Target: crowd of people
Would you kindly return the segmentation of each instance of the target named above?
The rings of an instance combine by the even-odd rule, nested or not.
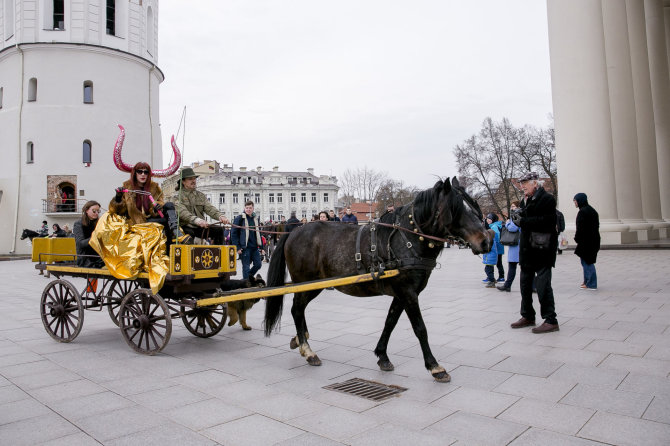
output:
[[[565,229],[565,220],[563,215],[556,207],[556,199],[544,189],[536,173],[530,171],[519,179],[523,197],[522,201],[513,201],[503,224],[495,213],[486,214],[484,225],[494,233],[494,241],[491,251],[482,257],[486,276],[483,280],[487,288],[495,288],[503,292],[510,292],[517,270],[520,265],[520,292],[521,296],[520,319],[510,325],[514,329],[534,326],[532,333],[548,333],[560,330],[555,307],[555,299],[551,283],[557,255],[562,253],[562,247],[559,243],[559,239]],[[580,257],[583,270],[583,281],[579,288],[587,290],[597,290],[597,278],[595,266],[597,254],[600,248],[599,221],[597,212],[589,205],[586,194],[579,193],[574,196],[574,205],[579,208],[576,221],[575,241],[577,245],[574,253]],[[537,293],[543,323],[536,327],[536,312],[533,306],[533,293]],[[508,271],[506,279],[502,260],[502,256],[505,252],[507,246]],[[495,267],[499,278],[495,278]],[[503,283],[496,287],[496,281]]]

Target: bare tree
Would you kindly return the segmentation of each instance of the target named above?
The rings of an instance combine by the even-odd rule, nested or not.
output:
[[[480,199],[480,204],[483,208],[505,214],[512,201],[520,199],[521,195],[512,181],[524,172],[535,171],[542,176],[548,177],[552,184],[553,193],[557,194],[556,179],[555,150],[552,125],[547,129],[537,129],[531,126],[515,128],[506,117],[498,122],[486,117],[479,133],[472,136],[454,148],[459,170],[459,175],[464,179],[463,184],[468,185],[469,192]]]
[[[384,172],[379,172],[365,166],[364,168],[348,169],[341,175],[341,190],[344,195],[354,197],[358,200],[363,201],[371,201],[375,199],[378,190],[387,179],[387,174]]]
[[[388,205],[393,205],[396,207],[409,203],[415,198],[418,192],[417,188],[413,186],[407,187],[402,180],[387,180],[380,187],[376,195],[375,201],[377,202],[377,213],[380,215],[384,213]]]

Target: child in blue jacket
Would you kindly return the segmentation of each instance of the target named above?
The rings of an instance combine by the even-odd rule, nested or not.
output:
[[[495,234],[494,242],[490,252],[483,255],[483,264],[485,265],[486,281],[486,288],[496,288],[496,283],[494,275],[494,266],[496,266],[498,262],[498,251],[497,246],[499,245],[500,235],[500,230],[498,225],[491,225],[494,221],[492,212],[487,215],[486,221],[489,226],[489,228],[493,230]]]

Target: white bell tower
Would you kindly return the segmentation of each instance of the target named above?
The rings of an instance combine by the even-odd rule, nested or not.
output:
[[[18,240],[24,228],[37,229],[45,219],[51,227],[52,223],[71,224],[80,217],[82,205],[89,200],[96,200],[106,209],[115,189],[129,176],[115,168],[112,155],[120,123],[127,129],[123,157],[130,164],[145,160],[155,169],[163,169],[161,149],[162,143],[159,124],[159,86],[165,77],[158,67],[157,27],[158,23],[158,0],[0,0],[0,146],[2,153],[2,167],[0,171],[0,253],[26,253],[31,250],[26,242]]]

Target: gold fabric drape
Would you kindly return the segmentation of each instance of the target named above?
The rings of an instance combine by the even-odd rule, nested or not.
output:
[[[163,285],[165,277],[169,271],[169,260],[165,253],[166,240],[163,230],[163,226],[157,223],[146,223],[131,225],[129,220],[118,215],[107,212],[101,216],[90,239],[89,244],[101,257],[109,270],[116,279],[136,279],[141,272],[147,272],[152,293],[156,294]]]

